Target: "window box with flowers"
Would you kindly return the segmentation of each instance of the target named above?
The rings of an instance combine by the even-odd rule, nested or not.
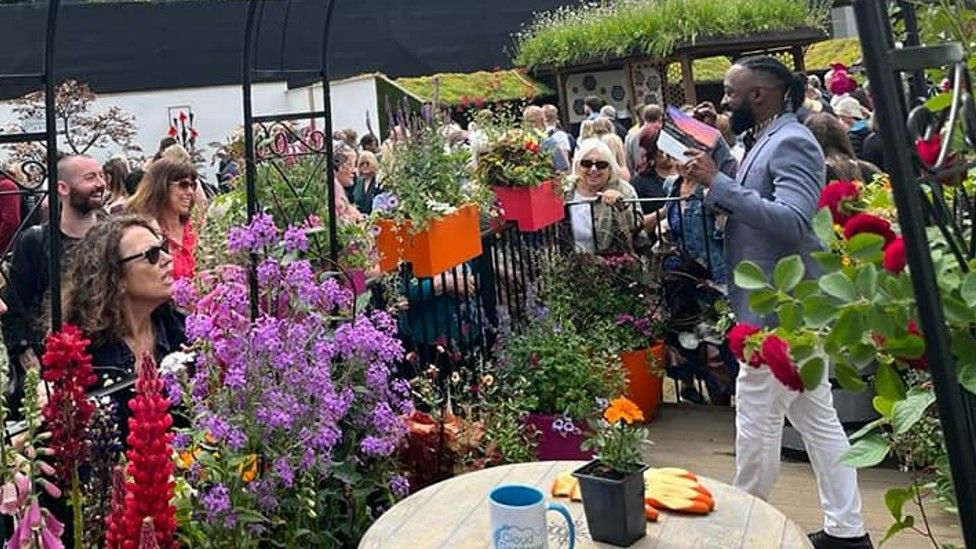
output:
[[[532,132],[514,128],[504,131],[489,143],[485,151],[478,155],[476,176],[483,184],[490,185],[498,199],[505,221],[515,221],[522,232],[534,232],[557,223],[566,216],[558,182],[555,175],[552,152],[544,149],[540,143],[540,136]]]
[[[379,233],[377,237],[381,270],[388,273],[402,262],[412,263],[414,276],[431,277],[476,257],[482,253],[479,215],[489,213],[492,193],[470,177],[469,163],[470,152],[449,145],[446,127],[431,117],[418,118],[401,111],[397,115],[397,135],[386,143],[381,164],[385,192],[374,200],[374,216],[379,219]]]

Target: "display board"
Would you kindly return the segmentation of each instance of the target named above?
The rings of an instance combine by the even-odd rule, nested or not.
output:
[[[569,122],[576,125],[586,118],[583,106],[584,99],[589,96],[594,95],[601,98],[607,104],[611,105],[616,109],[618,118],[630,118],[629,107],[631,100],[631,93],[626,73],[623,68],[615,70],[596,71],[571,74],[566,76],[564,94],[568,108]]]

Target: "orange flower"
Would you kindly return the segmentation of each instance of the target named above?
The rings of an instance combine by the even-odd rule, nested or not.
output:
[[[604,411],[604,417],[608,423],[615,424],[622,419],[630,425],[636,421],[644,421],[643,413],[635,403],[625,397],[620,397],[611,401],[610,406]]]
[[[237,467],[242,480],[246,483],[250,483],[257,477],[258,469],[258,462],[256,454],[251,454]]]

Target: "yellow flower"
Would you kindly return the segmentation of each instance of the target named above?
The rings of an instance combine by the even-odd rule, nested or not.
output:
[[[849,255],[845,254],[844,254],[842,258],[842,265],[845,267],[849,267],[853,264],[853,260],[852,259]]]
[[[241,478],[245,483],[249,483],[256,479],[258,471],[258,460],[256,454],[250,454],[238,467],[238,472]]]
[[[490,386],[493,384],[494,380],[493,376],[490,374],[486,374],[482,379],[482,384],[486,386]]]
[[[608,423],[612,425],[618,423],[621,419],[630,425],[636,421],[643,421],[644,417],[642,412],[638,406],[633,402],[625,397],[620,397],[611,401],[610,405],[604,413],[604,417]]]
[[[197,448],[192,451],[186,450],[178,453],[178,464],[181,468],[185,469],[189,469],[193,464],[196,460],[197,457],[201,452],[200,448]]]

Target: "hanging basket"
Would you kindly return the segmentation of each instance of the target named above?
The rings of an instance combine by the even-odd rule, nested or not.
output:
[[[626,353],[621,353],[620,357],[627,371],[628,385],[626,396],[639,406],[646,421],[650,422],[657,414],[663,397],[663,378],[650,370],[649,365],[653,363],[658,369],[663,369],[665,357],[665,347],[663,342],[658,342],[650,347]]]
[[[515,221],[520,231],[527,232],[534,232],[554,224],[562,220],[565,215],[563,200],[559,195],[553,181],[546,181],[535,187],[519,187],[493,186],[492,188],[497,197],[506,221]]]
[[[381,271],[389,272],[395,269],[401,260],[412,263],[414,276],[419,278],[432,277],[478,256],[482,254],[482,247],[478,207],[473,204],[466,204],[451,213],[431,221],[426,229],[415,234],[411,233],[412,224],[409,220],[399,225],[390,220],[379,220],[380,233],[377,238]]]

